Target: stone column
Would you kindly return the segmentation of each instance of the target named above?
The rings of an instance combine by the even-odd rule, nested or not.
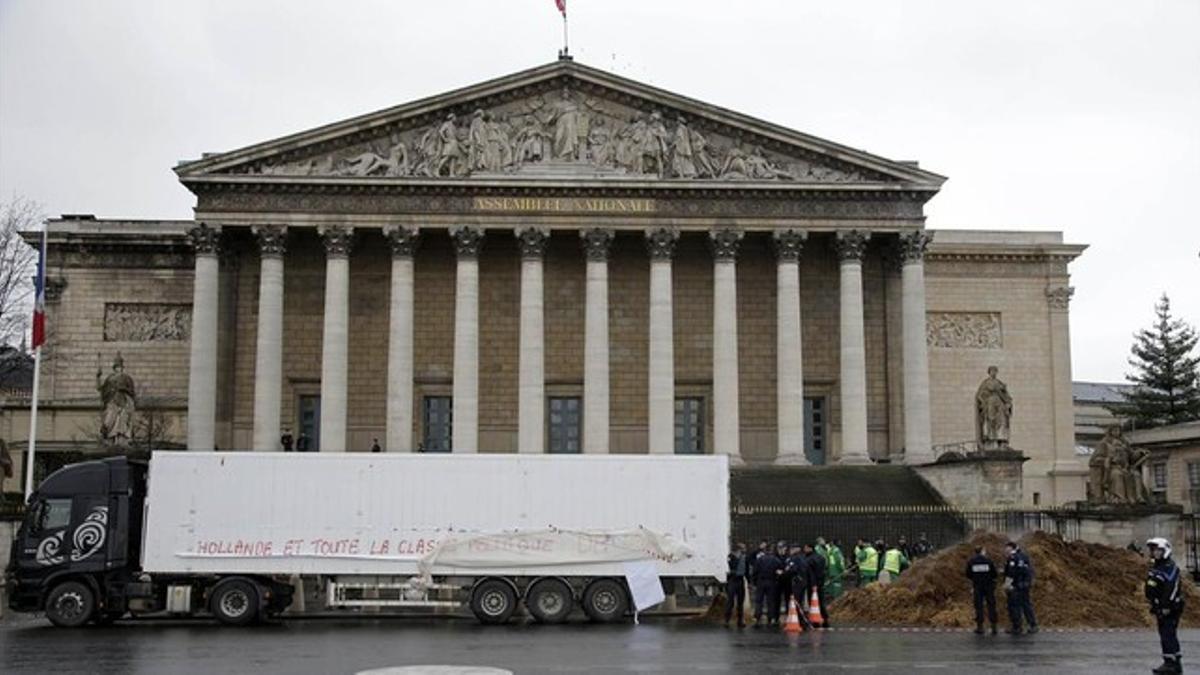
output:
[[[871,461],[868,453],[866,375],[862,277],[862,262],[870,234],[853,230],[838,233],[835,242],[840,264],[840,372],[839,376],[841,408],[841,453],[839,462],[843,464],[867,464]]]
[[[731,464],[738,465],[743,463],[740,453],[739,393],[736,264],[737,250],[744,233],[736,228],[726,227],[710,231],[710,242],[714,258],[713,313],[713,348],[714,454],[728,454]]]
[[[451,230],[457,254],[453,372],[453,410],[452,451],[458,453],[478,453],[478,407],[479,277],[478,254],[484,235],[482,228],[468,226],[459,226]]]
[[[926,297],[923,261],[926,248],[934,236],[930,231],[916,231],[900,235],[899,246],[902,280],[902,347],[905,462],[909,464],[924,464],[934,461],[931,438],[931,421],[926,321]]]
[[[520,312],[519,318],[518,453],[541,454],[545,452],[544,321],[544,303],[543,262],[549,231],[542,228],[529,227],[515,229],[521,258]]]
[[[1050,342],[1050,362],[1051,366],[1054,434],[1054,462],[1049,472],[1053,491],[1050,501],[1054,506],[1086,498],[1087,467],[1075,456],[1074,405],[1072,387],[1071,345],[1069,326],[1069,304],[1075,290],[1063,280],[1050,283],[1045,290],[1049,314]],[[1014,415],[1021,415],[1020,410],[1016,410]]]
[[[419,242],[419,231],[417,227],[389,226],[383,230],[390,243],[392,255],[389,326],[388,371],[385,432],[385,452],[411,452],[413,433],[413,380],[414,374],[413,353],[414,263],[414,255]]]
[[[679,232],[672,228],[654,228],[645,233],[650,260],[649,355],[649,416],[648,451],[652,454],[674,454],[674,381],[672,260]]]
[[[215,449],[217,359],[218,282],[220,243],[220,227],[211,228],[202,223],[187,232],[195,255],[192,328],[190,338],[190,358],[188,408],[188,450],[210,451]]]
[[[777,260],[777,456],[775,461],[776,465],[806,465],[810,463],[805,454],[805,442],[801,313],[799,275],[799,262],[807,236],[805,231],[789,229],[775,232],[773,236]]]
[[[580,231],[586,255],[586,292],[583,423],[583,453],[588,454],[605,454],[609,453],[610,422],[609,330],[608,325],[608,256],[614,233],[611,229],[594,228]]]
[[[338,226],[324,226],[318,229],[324,241],[327,256],[326,267],[322,348],[321,401],[319,448],[321,452],[343,452],[347,450],[348,347],[349,311],[349,257],[353,242],[353,228]]]
[[[287,228],[279,226],[264,226],[252,228],[258,240],[260,255],[260,286],[259,290],[255,372],[253,438],[253,451],[271,451],[281,449],[279,442],[281,429],[283,301],[284,293],[284,260]]]

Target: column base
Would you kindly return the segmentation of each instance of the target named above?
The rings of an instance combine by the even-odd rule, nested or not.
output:
[[[839,458],[837,464],[842,465],[871,465],[873,463],[869,455],[863,454],[850,454]]]
[[[776,466],[811,466],[811,462],[802,454],[798,455],[792,454],[777,456],[773,463]]]
[[[746,465],[745,460],[739,455],[727,455],[730,467],[742,467]]]

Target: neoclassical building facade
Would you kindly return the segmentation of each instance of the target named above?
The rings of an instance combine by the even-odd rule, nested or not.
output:
[[[196,199],[194,220],[124,221],[70,215],[50,222],[50,342],[42,383],[50,436],[64,442],[94,406],[96,375],[119,351],[140,388],[139,408],[162,412],[166,428],[190,449],[278,450],[285,429],[319,451],[456,452],[723,453],[735,463],[791,465],[884,461],[926,463],[947,447],[969,447],[975,438],[975,387],[995,364],[1014,399],[1011,444],[1025,454],[1026,502],[1051,505],[1081,498],[1084,474],[1073,454],[1068,265],[1085,247],[1063,243],[1060,233],[926,229],[923,208],[945,179],[912,163],[888,160],[561,59],[545,66],[291,136],[183,163],[174,170]]]

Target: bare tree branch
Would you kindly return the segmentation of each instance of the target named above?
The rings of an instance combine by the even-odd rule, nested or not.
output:
[[[8,201],[0,203],[0,345],[19,345],[27,332],[32,312],[33,294],[33,277],[36,272],[38,251],[22,239],[21,232],[41,229],[44,217],[41,205],[21,196],[14,196]]]

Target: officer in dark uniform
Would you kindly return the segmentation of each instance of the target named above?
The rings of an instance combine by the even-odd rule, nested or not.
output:
[[[786,598],[783,611],[789,611],[791,601],[793,598],[798,605],[802,604],[802,600],[806,595],[806,589],[808,582],[809,568],[807,559],[804,555],[800,546],[793,544],[788,548],[788,557],[785,564],[782,578],[786,579],[789,588]],[[806,614],[798,609],[798,615],[801,621],[806,627],[811,628]]]
[[[827,572],[827,564],[825,558],[817,552],[811,544],[805,544],[804,549],[805,555],[808,565],[808,578],[807,589],[809,593],[809,603],[813,602],[812,591],[815,587],[816,597],[822,619],[822,628],[829,628],[828,611],[825,598],[825,587]]]
[[[1169,541],[1164,538],[1153,538],[1147,541],[1147,547],[1152,561],[1144,589],[1150,605],[1150,611],[1156,620],[1164,662],[1152,672],[1160,675],[1182,673],[1180,644],[1177,635],[1178,626],[1184,606],[1184,598],[1180,570],[1171,557],[1172,551]]]
[[[782,573],[783,561],[771,551],[765,551],[756,558],[754,568],[754,582],[755,628],[761,627],[763,610],[767,612],[768,624],[778,624],[779,616],[778,591],[779,577]]]
[[[1011,626],[1007,632],[1014,635],[1022,634],[1022,617],[1027,621],[1029,634],[1037,633],[1038,629],[1031,598],[1031,591],[1034,579],[1034,569],[1031,561],[1027,555],[1015,542],[1009,541],[1006,545],[1007,558],[1004,571],[1007,594],[1007,605]]]
[[[987,616],[991,626],[991,634],[996,635],[998,621],[995,596],[995,584],[998,573],[995,564],[986,554],[985,547],[979,546],[972,557],[966,563],[966,577],[972,581],[976,624],[975,634],[984,635],[984,607],[986,602]]]
[[[745,601],[745,587],[749,566],[746,545],[742,542],[738,542],[728,557],[728,567],[726,585],[726,606],[724,624],[728,627],[733,614],[736,610],[738,628],[745,628],[744,614],[742,609]]]
[[[792,593],[792,575],[787,565],[791,555],[791,546],[786,542],[781,540],[776,543],[775,553],[781,562],[781,573],[777,584],[775,602],[779,608],[780,616],[785,616]]]
[[[753,611],[756,616],[761,614],[762,609],[759,604],[758,595],[755,590],[756,584],[756,567],[758,559],[763,555],[769,553],[769,541],[766,539],[762,539],[759,544],[757,549],[749,554],[748,559],[748,575],[747,580],[750,586],[751,599],[753,604]]]

